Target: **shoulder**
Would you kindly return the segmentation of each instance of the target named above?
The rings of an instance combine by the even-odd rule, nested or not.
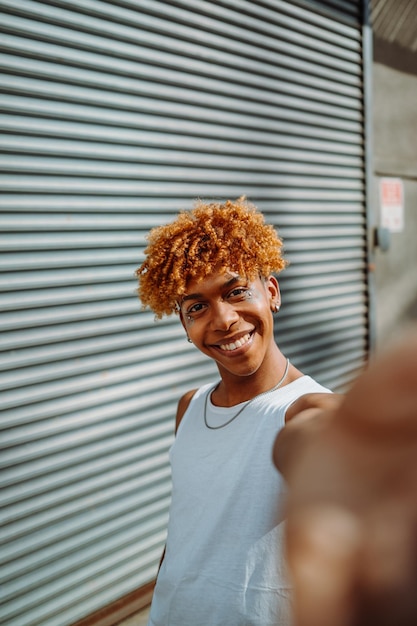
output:
[[[312,410],[323,411],[335,410],[339,407],[344,397],[342,394],[336,394],[326,390],[319,390],[305,393],[297,398],[294,402],[291,403],[286,412],[286,423],[304,411],[311,411],[311,415],[314,415]]]
[[[177,432],[178,428],[185,413],[191,401],[197,390],[198,389],[192,389],[185,393],[180,399],[178,403],[176,415],[176,419],[175,432]]]
[[[287,406],[285,418],[286,423],[299,413],[313,409],[326,410],[331,410],[340,403],[340,394],[335,394],[329,389],[320,384],[314,379],[307,375],[303,375],[295,381],[293,388],[294,396]]]

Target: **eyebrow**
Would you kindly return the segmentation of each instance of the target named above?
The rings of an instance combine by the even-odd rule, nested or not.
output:
[[[204,294],[196,292],[197,293],[188,294],[183,296],[181,300],[180,305],[190,300],[195,300],[202,299],[204,298]],[[229,288],[238,282],[242,280],[242,276],[235,276],[230,279],[223,284],[221,288],[225,289]]]

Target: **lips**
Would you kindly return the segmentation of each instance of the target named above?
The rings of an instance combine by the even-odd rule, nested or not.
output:
[[[243,346],[249,342],[251,338],[251,333],[248,333],[234,341],[229,343],[220,344],[217,346],[221,349],[219,350],[230,352],[234,351]]]

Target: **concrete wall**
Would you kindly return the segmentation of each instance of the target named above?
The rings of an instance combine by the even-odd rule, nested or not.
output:
[[[384,252],[375,247],[375,274],[374,278],[376,302],[376,345],[377,349],[397,335],[413,320],[417,320],[417,52],[410,47],[402,46],[374,35],[373,94],[373,194],[372,208],[376,224],[380,223],[380,179],[384,177],[395,177],[403,180],[404,194],[404,231],[390,233],[390,247]]]

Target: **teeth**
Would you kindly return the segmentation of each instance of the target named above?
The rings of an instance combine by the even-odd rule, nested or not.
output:
[[[246,334],[246,335],[234,342],[229,344],[224,344],[220,345],[220,349],[224,351],[232,351],[242,346],[248,342],[250,338],[250,333]]]

